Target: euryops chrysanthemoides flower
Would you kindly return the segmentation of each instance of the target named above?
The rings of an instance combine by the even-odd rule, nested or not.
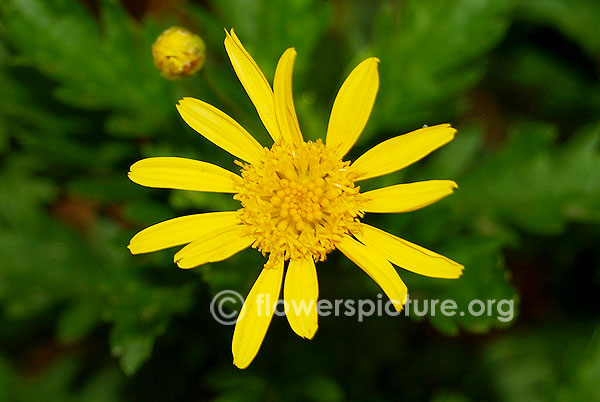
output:
[[[279,299],[285,270],[284,299],[290,305],[310,306],[307,310],[290,308],[286,313],[291,328],[302,337],[312,339],[317,329],[317,312],[318,284],[315,262],[323,261],[330,252],[338,249],[379,284],[397,310],[402,310],[408,290],[392,264],[425,276],[440,278],[458,278],[464,267],[447,258],[360,221],[365,212],[396,213],[412,211],[429,205],[452,193],[457,186],[451,180],[435,180],[395,185],[362,193],[357,182],[397,171],[417,161],[453,139],[456,132],[448,123],[427,127],[389,139],[370,149],[353,162],[343,159],[359,137],[368,120],[379,87],[378,58],[367,58],[352,71],[339,90],[332,109],[325,140],[304,141],[297,119],[292,94],[292,71],[296,53],[293,48],[287,49],[279,60],[272,86],[232,30],[226,35],[225,46],[235,71],[273,140],[273,145],[267,149],[233,119],[215,107],[194,98],[182,98],[177,107],[182,117],[193,129],[238,159],[241,172],[237,174],[207,162],[173,157],[148,158],[134,164],[129,173],[130,179],[143,186],[209,192],[231,193],[242,206],[236,211],[214,212],[185,216],[159,223],[140,232],[132,238],[129,248],[134,255],[186,244],[173,258],[179,267],[186,269],[225,259],[249,247],[255,248],[269,258],[245,301],[235,328],[232,346],[234,364],[241,369],[247,367],[257,354],[273,315],[273,308],[259,308],[266,299],[274,303]]]

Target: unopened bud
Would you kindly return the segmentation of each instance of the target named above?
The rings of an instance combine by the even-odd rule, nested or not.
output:
[[[169,79],[175,79],[191,75],[195,73],[203,66],[205,57],[205,45],[203,40],[198,36],[183,28],[177,27],[171,27],[163,32],[157,39],[153,45],[152,52],[155,66],[158,68],[163,76]]]

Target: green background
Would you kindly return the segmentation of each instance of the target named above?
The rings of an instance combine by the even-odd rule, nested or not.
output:
[[[342,401],[346,400],[487,401],[600,401],[600,229],[600,2],[592,0],[537,0],[275,1],[211,0],[198,2],[37,0],[3,0],[0,4],[0,401]],[[210,300],[219,290],[232,289],[247,294],[265,259],[252,249],[225,261],[184,272],[172,263],[173,250],[132,257],[125,246],[133,234],[152,223],[189,213],[237,208],[231,196],[143,188],[127,180],[128,166],[144,156],[176,156],[198,158],[234,170],[233,158],[184,125],[174,106],[183,95],[203,99],[230,114],[266,146],[269,139],[230,65],[223,46],[224,28],[233,28],[270,79],[280,54],[292,45],[298,51],[294,79],[295,102],[306,139],[323,137],[335,93],[353,66],[367,56],[379,57],[381,86],[369,124],[348,158],[353,159],[378,142],[426,125],[449,122],[460,131],[453,142],[403,171],[365,183],[365,188],[424,179],[453,179],[460,185],[455,194],[432,206],[409,214],[370,215],[364,220],[465,264],[464,274],[458,281],[425,278],[400,270],[413,299],[453,299],[464,308],[471,299],[514,299],[517,317],[505,324],[493,316],[369,317],[359,323],[356,317],[321,317],[319,331],[311,342],[294,335],[284,317],[275,317],[258,357],[246,371],[233,367],[230,349],[233,327],[217,324],[209,313]],[[163,79],[152,63],[151,44],[170,25],[182,25],[200,34],[207,44],[206,65],[196,76],[174,82]],[[376,299],[380,288],[337,251],[317,267],[322,299]]]

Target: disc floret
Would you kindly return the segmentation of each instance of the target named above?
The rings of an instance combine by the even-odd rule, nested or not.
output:
[[[287,259],[294,259],[310,257],[317,261],[325,259],[327,253],[331,252],[342,236],[358,229],[358,218],[362,216],[359,205],[362,197],[359,193],[360,188],[354,185],[354,176],[349,166],[349,162],[342,161],[319,140],[315,142],[304,142],[297,144],[274,144],[271,149],[264,149],[260,163],[252,165],[242,164],[242,180],[239,185],[238,193],[233,197],[241,202],[240,217],[249,234],[257,239],[253,246],[264,254],[277,253]]]

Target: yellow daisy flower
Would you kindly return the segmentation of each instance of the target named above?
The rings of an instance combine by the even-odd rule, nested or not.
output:
[[[452,193],[457,184],[449,180],[435,180],[395,185],[362,193],[356,182],[399,170],[422,158],[453,139],[456,131],[448,124],[426,127],[385,141],[369,150],[352,163],[342,159],[359,137],[368,120],[379,87],[378,58],[367,58],[353,70],[340,88],[333,105],[325,141],[304,141],[299,127],[292,96],[292,71],[296,54],[293,48],[287,49],[278,62],[272,88],[265,76],[232,30],[226,34],[225,47],[235,71],[274,142],[270,149],[263,147],[238,123],[220,110],[200,100],[183,98],[177,107],[183,119],[196,131],[243,162],[236,162],[241,168],[241,176],[207,162],[173,157],[145,158],[131,166],[129,177],[134,182],[147,187],[230,193],[242,204],[238,211],[215,212],[184,216],[159,223],[140,232],[132,238],[128,248],[134,255],[186,244],[173,258],[178,266],[185,269],[226,259],[251,245],[269,258],[245,301],[234,330],[232,349],[235,366],[246,368],[257,354],[273,315],[273,308],[260,308],[265,301],[276,302],[279,297],[284,274],[284,264],[288,261],[283,292],[284,300],[289,306],[308,305],[308,312],[290,308],[286,313],[290,326],[300,336],[311,340],[317,329],[317,311],[318,285],[315,263],[337,248],[371,277],[384,291],[399,312],[402,308],[408,291],[392,264],[422,275],[439,278],[456,278],[461,275],[463,266],[447,258],[359,221],[365,212],[386,213],[408,212],[429,205]]]

